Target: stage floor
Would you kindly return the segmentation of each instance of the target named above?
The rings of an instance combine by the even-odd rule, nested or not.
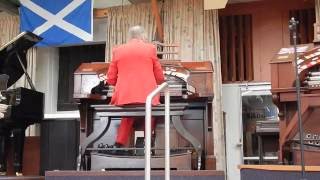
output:
[[[130,180],[144,180],[144,171],[47,171],[45,175],[45,180],[86,180],[90,179],[97,180],[122,180],[130,178]],[[195,179],[204,180],[224,180],[224,171],[202,170],[198,171],[194,170],[180,171],[172,170],[170,179],[175,180],[182,180],[180,179],[189,180],[197,180]],[[153,180],[163,180],[164,176],[164,171],[151,171],[151,175]]]
[[[0,180],[45,180],[45,177],[43,176],[0,176]]]
[[[302,176],[301,170],[301,166],[297,165],[242,165],[240,166],[241,174],[241,180],[256,180],[258,179],[262,180],[266,179],[279,180],[301,180]],[[320,178],[320,166],[305,166],[305,176],[304,178],[308,180],[319,180]]]

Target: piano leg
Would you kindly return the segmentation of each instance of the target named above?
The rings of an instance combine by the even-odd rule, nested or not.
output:
[[[21,128],[21,127],[19,128],[15,128],[12,130],[13,136],[13,148],[14,160],[13,164],[16,175],[20,175],[22,173],[22,169],[23,153],[25,137],[25,128]]]
[[[6,175],[7,165],[7,144],[8,146],[10,132],[8,128],[2,127],[0,127],[0,175]]]

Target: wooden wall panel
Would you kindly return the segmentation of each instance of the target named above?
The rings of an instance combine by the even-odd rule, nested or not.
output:
[[[237,77],[236,79],[236,50],[235,45],[236,41],[235,37],[236,35],[235,18],[237,17],[233,16],[230,16],[229,19],[229,24],[228,29],[230,29],[230,35],[228,40],[229,50],[230,58],[229,75],[231,75],[232,76],[229,78],[227,78],[232,80],[230,81],[236,81]]]
[[[245,80],[244,71],[245,73],[244,65],[245,67],[244,48],[244,29],[243,16],[238,16],[237,24],[238,30],[238,45],[237,58],[239,63],[238,68],[238,74],[240,82]]]
[[[227,31],[227,16],[224,16],[219,19],[220,28],[219,31],[221,33],[220,37],[221,47],[221,58],[222,80],[223,82],[227,81],[228,77],[228,63],[227,58],[228,58],[227,37],[228,32]]]
[[[41,149],[40,142],[40,137],[38,136],[27,136],[25,140],[24,146],[23,159],[23,175],[26,176],[38,176],[40,171],[40,147]],[[7,175],[10,176],[14,176],[15,174],[13,164],[13,151],[12,146],[11,144],[8,148],[7,163]]]
[[[300,44],[312,43],[314,38],[314,28],[313,24],[315,21],[315,9],[313,8],[308,8],[310,9],[290,10],[289,13],[289,18],[292,17],[299,21],[298,27],[297,31],[298,29],[297,43]],[[293,43],[290,37],[290,43],[293,44]]]
[[[306,9],[310,9],[314,8],[314,0],[265,0],[261,1],[247,3],[228,4],[226,8],[219,10],[220,17],[227,16],[244,15],[251,15],[252,25],[252,54],[248,54],[252,56],[252,74],[254,81],[270,81],[271,78],[270,61],[275,54],[281,47],[285,47],[290,45],[289,31],[288,28],[289,12],[297,10],[307,10],[299,13],[303,20],[303,24],[306,24],[306,28],[302,30],[307,40],[303,41],[309,41],[309,39],[313,39],[313,30],[310,29],[315,21],[313,15],[315,13]],[[247,73],[245,79],[250,79],[250,69],[244,71]],[[245,68],[250,65],[244,65]],[[251,62],[244,62],[250,64]]]
[[[314,36],[314,27],[313,29],[314,25],[313,25],[315,22],[315,9],[314,11],[310,11],[310,10],[306,13],[308,13],[307,18],[308,16],[307,21],[308,33],[307,33],[309,37],[307,37],[311,40],[313,40]],[[313,27],[311,28],[308,27]]]
[[[252,35],[251,37],[252,31],[252,20],[251,16],[245,16],[244,20],[244,24],[245,30],[244,28],[245,34],[244,38],[245,40],[245,44],[244,48],[245,52],[245,69],[246,67],[245,74],[245,79],[248,80],[252,80],[254,79],[253,72],[253,67],[252,46]]]
[[[221,47],[221,58],[222,78],[224,83],[240,81],[249,81],[253,80],[252,68],[252,34],[251,15],[236,15],[234,16],[221,16],[219,20],[220,24],[220,37],[221,39],[220,43]]]

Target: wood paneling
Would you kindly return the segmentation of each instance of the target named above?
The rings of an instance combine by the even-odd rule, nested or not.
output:
[[[220,16],[219,20],[220,24],[220,31],[221,59],[222,79],[224,83],[228,82],[243,81],[249,81],[253,80],[252,59],[252,34],[251,15],[235,15],[233,16]]]
[[[252,44],[252,23],[251,16],[245,16],[244,23],[245,24],[244,27],[245,27],[244,32],[245,48],[244,46],[245,54],[245,58],[244,56],[245,62],[245,80],[252,80],[254,79],[253,70],[253,64],[252,49],[253,51]]]
[[[228,61],[227,63],[228,55],[228,50],[227,45],[228,39],[226,38],[228,34],[227,29],[227,16],[223,16],[218,20],[220,20],[219,25],[220,23],[220,43],[221,49],[220,47],[221,53],[221,57],[222,81],[225,82],[228,80]]]
[[[275,171],[301,171],[301,166],[299,165],[239,165],[239,169],[251,169],[258,170]],[[308,172],[319,172],[320,170],[320,166],[306,166],[305,169]]]
[[[237,16],[237,27],[239,28],[238,37],[238,46],[237,57],[239,64],[237,71],[238,70],[237,76],[238,75],[240,81],[241,81],[245,80],[244,76],[245,72],[244,65],[245,65],[244,60],[245,62],[244,56],[245,52],[244,54],[244,33],[245,33],[244,29],[243,16]]]
[[[24,145],[23,160],[23,175],[26,176],[35,176],[39,175],[40,167],[40,137],[38,136],[28,136],[30,137],[26,137]],[[13,154],[12,147],[11,145],[8,149],[7,164],[7,175],[11,176],[15,174],[13,164]]]
[[[294,17],[299,22],[297,32],[297,43],[299,44],[303,44],[312,43],[314,38],[314,28],[313,23],[315,23],[315,9],[313,8],[309,8],[311,9],[306,9],[290,10],[289,13],[289,18],[292,17]],[[293,44],[292,38],[290,38],[290,44]]]
[[[230,79],[232,80],[230,81],[236,81],[237,77],[236,79],[236,47],[235,49],[236,35],[235,18],[234,16],[231,16],[229,17],[228,26],[229,24],[228,29],[230,29],[231,32],[227,34],[231,36],[228,37],[228,45],[230,52],[229,50],[230,55],[230,59],[229,59],[231,66],[229,66],[229,72],[231,72],[231,77],[227,78]],[[229,74],[230,76],[230,73]]]
[[[159,11],[158,4],[157,0],[151,0],[151,7],[152,13],[154,17],[156,22],[157,36],[157,40],[160,40],[158,41],[163,42],[164,38],[164,31],[161,18]]]
[[[245,31],[252,31],[244,34],[252,34],[251,39],[245,36],[244,41],[251,41],[252,43],[247,43],[250,47],[245,47],[244,53],[252,57],[252,62],[247,62],[246,60],[251,58],[244,57],[246,65],[244,65],[245,71],[245,80],[252,78],[253,81],[270,81],[271,79],[270,61],[274,55],[278,52],[280,48],[285,47],[290,45],[290,35],[288,27],[289,12],[298,10],[298,14],[303,18],[301,24],[305,24],[305,28],[301,30],[307,40],[303,41],[308,41],[313,38],[313,23],[315,22],[314,17],[314,12],[310,11],[310,9],[314,8],[314,0],[265,0],[256,2],[233,4],[228,4],[226,8],[219,10],[220,19],[225,16],[251,15],[251,23],[252,29],[245,29]],[[221,46],[221,53],[222,61],[226,50],[228,54],[231,49],[223,50],[225,47]],[[222,71],[223,81],[226,82],[225,73],[223,67],[223,60],[222,63]],[[222,22],[220,22],[220,31],[224,30],[221,26],[223,26]],[[252,47],[252,53],[246,52],[250,50]],[[225,41],[225,39],[221,38],[221,42]],[[245,69],[247,66],[252,68]],[[244,25],[245,28],[250,26]],[[241,68],[239,64],[239,72]],[[240,81],[241,77],[237,80]],[[219,32],[223,34],[224,32]]]

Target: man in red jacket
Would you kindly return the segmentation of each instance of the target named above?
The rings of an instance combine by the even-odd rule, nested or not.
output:
[[[118,46],[112,50],[113,56],[107,74],[107,82],[111,85],[115,86],[114,92],[111,100],[111,104],[119,106],[131,104],[145,104],[147,96],[160,84],[164,81],[163,71],[156,54],[156,49],[154,45],[145,42],[144,35],[144,29],[140,26],[134,26],[129,29],[129,41],[125,44]],[[128,143],[130,132],[133,130],[134,118],[130,117],[123,117],[119,126],[115,146],[120,147]],[[153,99],[152,104],[155,105],[159,104],[159,95]],[[152,123],[154,128],[155,124],[153,119]]]

